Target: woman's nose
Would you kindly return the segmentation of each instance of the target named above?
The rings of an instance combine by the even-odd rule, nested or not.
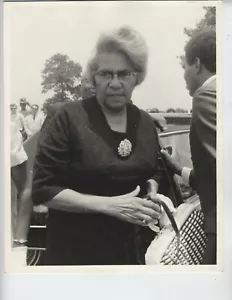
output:
[[[114,75],[110,83],[110,86],[115,88],[116,87],[121,87],[121,82],[118,78],[117,74],[114,74]]]
[[[110,87],[115,88],[120,88],[122,86],[121,81],[117,78],[119,77],[116,78],[115,76],[111,81],[110,83]]]

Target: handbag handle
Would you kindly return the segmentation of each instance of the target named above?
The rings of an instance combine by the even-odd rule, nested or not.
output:
[[[161,199],[156,199],[155,202],[162,206],[169,219],[172,226],[176,234],[177,238],[177,250],[176,248],[177,253],[176,258],[176,263],[178,260],[179,251],[180,245],[180,233],[178,227],[174,218],[170,210],[164,201],[160,200]],[[147,199],[150,200],[151,200],[151,194],[157,193],[157,185],[153,184],[155,183],[148,180],[147,183],[147,192],[148,190]]]

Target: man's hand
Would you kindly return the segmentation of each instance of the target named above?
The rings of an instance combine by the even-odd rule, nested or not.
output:
[[[162,149],[161,152],[161,153],[163,157],[166,161],[171,170],[176,174],[180,176],[181,176],[182,170],[182,168],[174,159],[166,150]]]

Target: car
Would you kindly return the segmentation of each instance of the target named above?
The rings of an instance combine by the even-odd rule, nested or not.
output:
[[[167,148],[178,161],[181,165],[185,166],[192,167],[189,143],[189,132],[190,116],[185,114],[155,114],[150,114],[154,121],[154,126],[157,126],[159,134],[161,147]],[[36,206],[33,210],[30,228],[28,236],[28,246],[27,265],[39,265],[43,264],[43,255],[46,245],[46,220],[49,212],[45,206]],[[160,159],[160,164],[163,166],[165,175],[160,186],[161,192],[171,199],[175,207],[178,206],[196,194],[190,187],[184,185],[180,178],[172,173],[163,163],[161,156]],[[31,180],[33,173],[33,166],[39,134],[39,131],[23,143],[28,156],[28,173]],[[159,125],[159,120],[162,120],[163,124]]]
[[[191,120],[191,114],[189,113],[149,113],[149,114],[155,122],[157,122],[163,127],[163,131],[172,131],[180,129],[181,130],[185,129],[189,129],[190,124]]]

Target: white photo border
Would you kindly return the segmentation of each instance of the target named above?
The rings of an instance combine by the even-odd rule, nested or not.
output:
[[[43,297],[61,299],[73,295],[89,299],[95,298],[100,299],[120,299],[144,299],[148,297],[160,297],[164,299],[174,298],[191,300],[197,297],[201,299],[209,298],[213,299],[231,299],[232,289],[230,283],[232,278],[231,274],[232,258],[231,228],[232,228],[230,211],[232,211],[232,204],[229,199],[231,187],[230,172],[232,166],[230,162],[232,146],[230,123],[232,112],[232,100],[230,100],[232,93],[231,77],[232,63],[231,55],[232,45],[231,31],[232,27],[232,3],[225,2],[222,7],[223,21],[222,28],[223,34],[219,31],[220,41],[223,45],[220,51],[223,59],[223,63],[219,68],[219,72],[222,71],[222,75],[223,81],[219,88],[223,94],[222,106],[219,113],[220,129],[221,134],[218,138],[219,144],[220,158],[218,162],[220,168],[219,177],[223,187],[223,191],[219,189],[220,197],[223,195],[223,204],[219,212],[220,217],[223,212],[223,223],[220,231],[222,238],[223,266],[216,272],[209,269],[205,270],[203,265],[200,272],[199,266],[191,267],[191,271],[186,268],[179,270],[162,267],[163,271],[156,267],[155,270],[141,270],[141,266],[136,266],[134,270],[127,268],[116,273],[111,267],[102,269],[99,275],[99,270],[95,270],[85,267],[76,274],[76,267],[71,267],[61,271],[67,274],[48,274],[53,272],[60,273],[60,267],[56,267],[52,270],[48,267],[34,267],[40,269],[39,274],[34,273],[33,267],[18,270],[23,274],[4,274],[4,294],[8,300],[19,298],[28,299],[32,297],[36,300]],[[9,147],[9,142],[6,135],[7,125],[8,106],[4,105],[3,90],[3,72],[1,72],[1,97],[3,101],[0,101],[2,117],[1,135],[4,140],[4,147],[2,147],[2,178],[1,182],[2,186],[2,199],[5,199],[5,206],[1,200],[1,211],[3,220],[8,200],[6,196],[9,191],[9,161],[6,154]],[[3,62],[3,47],[1,47],[1,58]],[[2,17],[3,6],[1,2],[0,12]],[[1,262],[4,262],[3,253],[1,253]],[[206,6],[211,5],[211,2],[206,2]],[[1,35],[3,35],[3,31],[1,27]],[[3,21],[0,26],[3,27]],[[2,270],[4,271],[4,263]]]

